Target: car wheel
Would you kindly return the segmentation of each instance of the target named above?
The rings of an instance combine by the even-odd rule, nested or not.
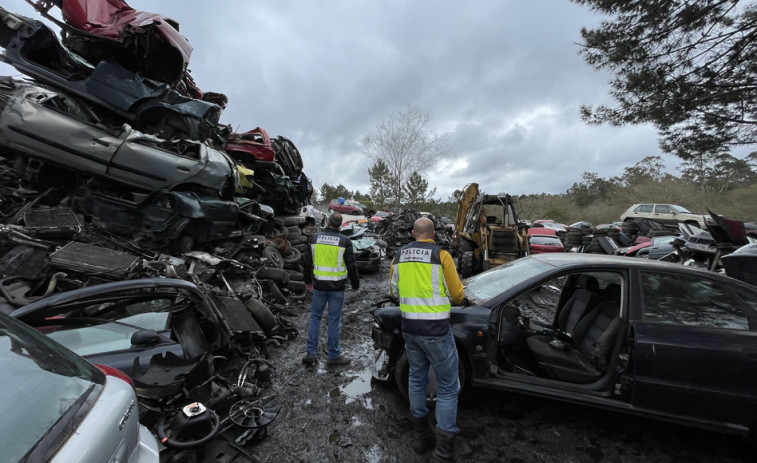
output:
[[[185,253],[191,251],[194,244],[194,241],[192,237],[188,235],[184,235],[177,240],[174,245],[175,250],[180,253]]]
[[[284,261],[280,253],[275,247],[271,246],[266,246],[262,251],[262,256],[270,260],[274,267],[283,268],[284,266]]]
[[[319,227],[312,225],[314,226],[308,226],[303,228],[302,230],[302,234],[306,236],[311,236],[319,231]]]
[[[291,265],[299,263],[301,260],[302,256],[300,251],[293,247],[288,249],[288,251],[282,256],[286,265]]]
[[[396,383],[402,397],[408,401],[409,362],[404,351],[395,366],[394,373]],[[426,394],[427,398],[427,402],[429,406],[436,405],[438,386],[433,368],[429,368],[429,381]],[[461,387],[458,396],[461,394],[467,379],[467,375],[465,367],[461,360],[461,356],[458,350],[458,374]]]
[[[274,329],[277,325],[278,321],[276,317],[264,303],[256,299],[252,298],[243,303],[245,306],[255,319],[263,330],[267,333]]]
[[[264,279],[268,279],[272,280],[286,284],[289,280],[289,273],[285,269],[273,267],[269,267],[261,269],[257,272],[257,277]]]

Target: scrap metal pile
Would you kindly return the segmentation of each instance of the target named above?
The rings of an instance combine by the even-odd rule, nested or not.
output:
[[[239,461],[252,460],[243,447],[264,436],[266,427],[278,414],[274,398],[266,396],[273,367],[267,353],[298,334],[284,316],[298,313],[307,294],[301,261],[308,237],[320,229],[326,219],[309,204],[313,189],[296,146],[287,137],[271,137],[261,127],[238,134],[218,121],[228,99],[223,94],[200,91],[186,68],[192,49],[175,21],[160,15],[135,11],[122,1],[59,0],[29,3],[61,28],[62,43],[47,24],[0,9],[0,59],[29,77],[27,81],[0,76],[0,310],[28,323],[93,362],[119,369],[133,380],[139,397],[141,421],[162,440],[162,461],[200,460],[210,454],[238,455]],[[63,20],[54,19],[49,10],[59,7]]]
[[[374,233],[380,237],[387,244],[386,249],[386,256],[392,259],[397,249],[413,241],[412,232],[414,222],[422,215],[416,211],[410,210],[405,210],[401,212],[387,216],[380,221],[371,223]],[[436,233],[435,238],[435,243],[446,250],[451,251],[454,229],[448,226],[451,221],[435,220],[433,219]]]
[[[576,252],[622,255],[630,257],[638,257],[666,261],[718,271],[751,284],[757,284],[757,223],[733,220],[709,211],[709,217],[705,217],[705,230],[691,223],[680,223],[674,226],[647,218],[637,218],[624,221],[620,229],[612,228],[597,229],[587,226],[569,227],[564,238],[565,247]]]

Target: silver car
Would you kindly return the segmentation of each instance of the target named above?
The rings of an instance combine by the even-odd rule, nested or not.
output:
[[[128,125],[108,120],[105,113],[95,113],[89,105],[65,93],[7,77],[0,77],[0,146],[4,155],[15,154],[27,158],[37,159],[66,169],[117,182],[124,185],[150,191],[161,189],[202,191],[217,196],[231,196],[238,181],[235,168],[226,154],[198,141],[188,140],[166,140],[137,131]]]
[[[128,378],[117,370],[106,367],[96,367],[70,351],[21,322],[0,313],[0,364],[3,368],[3,374],[0,378],[0,395],[3,399],[3,412],[0,418],[0,447],[3,461],[96,462],[119,462],[142,463],[159,461],[158,445],[154,436],[140,424],[136,393]]]

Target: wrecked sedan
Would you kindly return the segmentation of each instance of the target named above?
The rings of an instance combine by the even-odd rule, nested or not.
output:
[[[537,255],[513,261],[467,280],[466,295],[473,305],[452,308],[451,325],[459,352],[461,384],[518,392],[623,411],[696,426],[744,434],[754,433],[757,422],[757,288],[722,275],[668,263],[610,256],[553,253]],[[375,377],[386,380],[393,375],[402,394],[407,395],[408,364],[401,333],[399,307],[374,308],[373,340],[378,352]],[[432,400],[435,386],[433,379],[427,390]]]
[[[87,287],[50,296],[15,310],[10,315],[36,328],[64,346],[92,362],[116,368],[133,377],[140,376],[152,366],[182,367],[210,352],[223,351],[230,346],[235,335],[242,333],[243,341],[250,342],[251,333],[264,333],[251,314],[262,309],[255,299],[243,303],[239,299],[205,292],[193,283],[180,279],[154,278],[120,281]]]
[[[39,170],[39,161],[134,187],[148,190],[169,189],[200,191],[219,196],[230,196],[236,188],[238,178],[230,160],[224,153],[197,141],[183,140],[164,140],[134,130],[127,124],[117,124],[95,113],[90,106],[62,92],[5,77],[0,79],[0,147],[6,152],[18,155],[27,165],[27,170]]]

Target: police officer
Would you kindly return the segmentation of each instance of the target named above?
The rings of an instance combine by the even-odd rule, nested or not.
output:
[[[423,453],[436,445],[432,455],[435,461],[456,461],[454,438],[459,430],[456,425],[457,407],[457,397],[460,387],[458,376],[458,356],[449,322],[451,305],[450,300],[459,305],[464,298],[464,290],[450,254],[434,243],[434,224],[430,219],[423,217],[415,221],[412,233],[415,241],[399,249],[394,259],[390,275],[390,290],[392,295],[399,298],[402,317],[401,324],[409,366],[409,380],[408,391],[411,413],[415,422],[416,432],[415,452]],[[429,367],[433,368],[438,384],[438,392],[436,406],[436,439],[431,431],[427,417],[426,388],[429,381]]]
[[[341,328],[341,316],[344,300],[346,283],[349,278],[353,290],[359,289],[359,278],[352,244],[349,238],[340,233],[339,229],[342,223],[342,214],[334,213],[329,216],[327,228],[314,234],[309,241],[309,245],[304,254],[305,260],[304,280],[307,286],[313,293],[307,343],[307,353],[303,359],[303,363],[311,365],[317,362],[317,352],[321,320],[325,309],[328,304],[328,356],[327,365],[332,366],[348,365],[352,360],[340,354],[339,339]]]

